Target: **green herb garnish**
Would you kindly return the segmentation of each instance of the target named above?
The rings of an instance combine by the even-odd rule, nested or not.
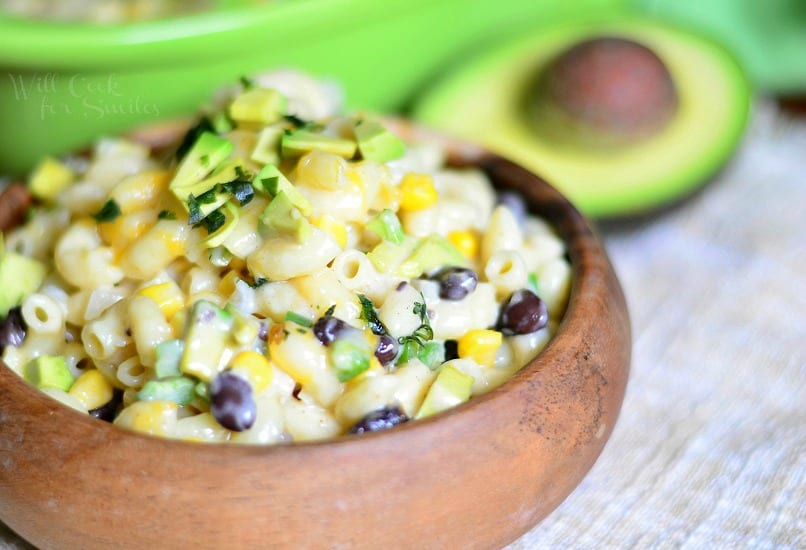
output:
[[[121,215],[121,211],[119,206],[114,199],[109,199],[101,208],[99,211],[91,216],[99,223],[111,222]]]
[[[188,224],[196,226],[196,224],[200,223],[204,217],[204,215],[201,209],[198,200],[192,195],[194,194],[189,194],[187,202],[189,211],[189,219]]]
[[[358,297],[361,304],[362,310],[360,318],[366,322],[373,333],[377,335],[381,335],[388,334],[388,330],[383,324],[378,317],[374,304],[370,298],[362,294],[358,294]]]
[[[196,227],[200,226],[205,228],[209,235],[213,233],[223,225],[226,221],[226,217],[224,213],[219,210],[215,210],[209,214],[198,223],[193,226]]]
[[[285,315],[285,320],[290,321],[296,324],[306,328],[310,328],[313,326],[313,322],[303,315],[297,313],[292,311],[287,311]]]
[[[323,316],[327,317],[328,316],[332,316],[334,313],[336,308],[336,304],[332,304],[325,312]]]
[[[164,210],[160,211],[157,217],[161,220],[173,220],[177,219],[177,217],[175,213],[171,211],[167,210]]]
[[[231,194],[239,203],[242,207],[247,204],[253,199],[255,191],[251,183],[243,179],[239,179],[219,185],[220,191]]]

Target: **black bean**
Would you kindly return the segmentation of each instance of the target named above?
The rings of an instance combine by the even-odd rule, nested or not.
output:
[[[529,290],[522,289],[513,293],[501,306],[497,327],[503,334],[526,334],[535,332],[546,326],[549,318],[546,304],[539,297]]]
[[[333,342],[344,330],[348,328],[345,322],[331,315],[325,315],[317,320],[313,327],[314,334],[321,343],[326,346]]]
[[[213,416],[220,425],[230,430],[239,432],[251,428],[256,418],[256,406],[251,385],[244,379],[230,372],[223,372],[216,376],[210,385],[210,394],[211,412]]]
[[[527,214],[527,206],[522,196],[518,193],[511,191],[502,191],[497,194],[498,204],[506,206],[512,213],[519,224],[522,225],[525,221]]]
[[[383,365],[389,364],[396,358],[398,350],[398,344],[395,338],[388,335],[381,335],[380,337],[374,353],[379,362]]]
[[[94,409],[88,411],[91,416],[109,422],[113,422],[116,416],[122,401],[123,392],[119,389],[115,389],[111,400],[106,404]]]
[[[461,300],[476,289],[478,282],[478,276],[473,270],[459,267],[448,267],[441,270],[432,277],[439,282],[440,286],[439,296],[443,299],[454,301]]]
[[[459,357],[458,352],[458,342],[455,340],[446,340],[444,343],[444,361],[448,361]]]
[[[349,429],[348,433],[353,434],[357,434],[382,430],[390,428],[409,420],[409,419],[398,406],[388,406],[381,409],[371,412]]]
[[[16,307],[10,310],[6,318],[0,324],[0,353],[7,346],[19,346],[23,343],[26,336],[27,328],[21,314],[20,307]]]

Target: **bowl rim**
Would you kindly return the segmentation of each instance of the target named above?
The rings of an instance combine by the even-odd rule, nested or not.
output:
[[[237,52],[242,55],[246,45],[282,44],[287,40],[299,41],[301,35],[308,42],[328,41],[335,32],[344,32],[355,26],[379,23],[392,12],[401,15],[419,9],[427,9],[428,0],[389,0],[385,2],[356,2],[352,0],[295,0],[256,5],[228,6],[186,15],[131,23],[102,24],[49,21],[0,13],[0,65],[31,69],[99,69],[119,68],[123,70],[181,62],[197,64],[207,58],[224,58]],[[273,31],[268,35],[265,28]]]
[[[202,443],[205,453],[228,455],[268,454],[273,455],[304,453],[311,449],[324,447],[344,449],[361,447],[395,438],[415,437],[414,433],[427,434],[436,423],[443,424],[446,419],[485,407],[491,402],[508,393],[517,393],[528,388],[531,379],[545,368],[558,361],[566,340],[570,341],[574,334],[585,329],[593,320],[579,313],[580,305],[605,290],[601,272],[609,266],[606,254],[583,215],[555,188],[538,175],[500,156],[468,143],[425,128],[413,127],[399,120],[391,120],[391,124],[424,139],[440,139],[447,148],[450,166],[463,167],[475,167],[483,171],[496,189],[502,188],[501,177],[493,175],[496,170],[513,172],[523,188],[538,186],[549,199],[538,203],[524,193],[530,212],[547,220],[566,245],[566,255],[572,271],[572,281],[566,308],[554,334],[541,351],[504,383],[459,405],[423,419],[403,423],[393,429],[354,435],[346,434],[331,439],[273,444]],[[42,406],[48,406],[52,412],[75,423],[88,432],[104,432],[112,439],[129,438],[139,439],[143,445],[198,450],[200,442],[149,435],[117,426],[82,413],[41,392],[18,375],[0,359],[0,380],[26,389],[22,392]],[[585,258],[593,254],[604,259],[604,265],[586,265]],[[629,337],[629,320],[626,328]]]

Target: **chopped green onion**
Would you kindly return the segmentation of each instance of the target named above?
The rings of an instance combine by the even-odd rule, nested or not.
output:
[[[299,325],[306,328],[310,328],[313,326],[313,322],[303,315],[297,313],[292,311],[287,311],[285,315],[285,320],[290,321]]]

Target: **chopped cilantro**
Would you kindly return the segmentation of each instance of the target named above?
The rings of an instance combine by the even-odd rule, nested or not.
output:
[[[189,218],[188,225],[195,225],[201,222],[204,216],[200,208],[199,203],[193,194],[189,194],[188,199]]]
[[[378,335],[389,334],[387,329],[380,320],[377,315],[374,304],[370,298],[362,294],[358,294],[358,296],[362,309],[361,319],[367,322],[368,326],[374,334]]]
[[[336,304],[332,304],[325,312],[323,316],[327,317],[328,316],[332,316],[334,313],[336,308]]]
[[[250,202],[254,196],[254,188],[250,182],[241,179],[237,179],[220,185],[221,191],[231,194],[239,202],[241,206],[244,206]]]
[[[291,114],[287,114],[282,118],[289,122],[297,128],[305,127],[309,123],[295,115]]]
[[[226,215],[219,209],[210,213],[197,224],[205,228],[210,235],[221,227],[226,221]]]
[[[285,315],[285,320],[290,321],[296,324],[306,328],[311,328],[313,325],[312,321],[311,321],[303,315],[297,313],[292,311],[287,311]]]
[[[420,317],[420,326],[410,335],[398,338],[398,343],[404,346],[413,346],[414,354],[419,354],[427,346],[427,342],[433,339],[433,332],[428,315],[425,300],[420,292],[423,302],[414,302],[413,308],[412,312]]]
[[[171,211],[167,210],[164,210],[160,211],[157,217],[161,220],[173,220],[177,219],[177,217],[175,213]]]
[[[121,215],[121,211],[119,206],[114,199],[109,199],[101,208],[99,211],[91,216],[99,223],[111,222]]]
[[[197,196],[196,199],[199,204],[211,204],[216,201],[216,197],[217,191],[215,187],[212,188]]]

